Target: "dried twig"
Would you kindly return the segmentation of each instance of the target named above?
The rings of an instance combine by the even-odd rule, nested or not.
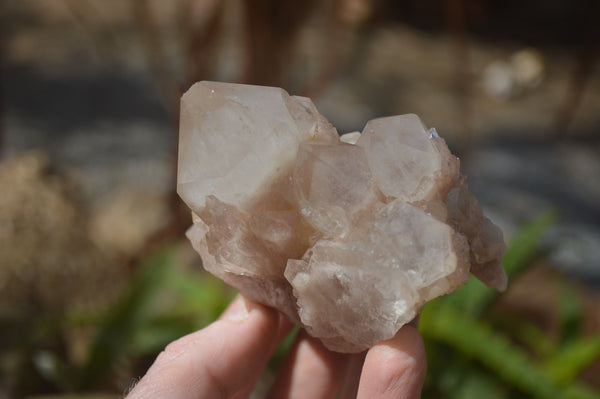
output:
[[[180,95],[180,88],[174,71],[168,60],[165,50],[162,43],[159,31],[150,6],[147,0],[132,0],[132,10],[134,21],[137,25],[149,65],[157,82],[158,87],[164,98],[164,104],[167,110],[173,119],[177,119],[178,109],[178,99]]]
[[[328,39],[324,41],[327,48],[326,57],[318,74],[310,81],[305,83],[304,87],[300,91],[302,95],[313,98],[318,96],[334,79],[344,64],[349,49],[352,45],[355,34],[363,21],[351,20],[342,16],[338,11],[343,5],[342,3],[348,0],[338,0],[333,3],[334,9],[331,17],[329,21],[329,32],[324,35]]]
[[[244,4],[244,16],[246,61],[244,75],[242,81],[250,83],[277,86],[285,86],[285,71],[288,65],[295,41],[301,28],[321,0],[308,0],[300,2],[273,0],[246,0]]]
[[[457,114],[459,123],[459,127],[462,131],[460,147],[458,151],[464,158],[467,154],[472,142],[470,98],[471,92],[470,78],[469,73],[470,67],[466,10],[465,0],[445,0],[446,16],[450,31],[454,44],[455,86],[457,103]]]
[[[200,80],[209,78],[213,75],[216,62],[216,55],[218,48],[218,40],[222,27],[226,7],[224,2],[216,2],[206,23],[194,29],[193,24],[190,23],[187,27],[187,32],[181,32],[185,39],[184,46],[185,62],[186,66],[184,87],[187,87],[193,83]]]
[[[586,86],[597,64],[600,53],[600,25],[595,23],[592,34],[587,37],[588,43],[583,48],[578,58],[576,66],[572,74],[568,90],[564,98],[563,102],[558,109],[555,118],[554,125],[555,123],[554,133],[555,137],[560,138],[566,136],[569,127],[582,101]]]

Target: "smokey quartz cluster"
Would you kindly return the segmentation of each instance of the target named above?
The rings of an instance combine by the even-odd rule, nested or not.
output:
[[[484,216],[477,200],[468,190],[466,178],[459,173],[459,161],[433,129],[427,129],[417,115],[411,114],[375,119],[368,122],[361,133],[350,133],[340,138],[335,128],[319,113],[310,99],[290,95],[278,88],[199,81],[182,97],[179,152],[178,193],[192,210],[193,224],[187,234],[207,270],[238,289],[246,297],[278,309],[334,351],[358,352],[394,335],[402,326],[414,318],[428,300],[450,292],[467,281],[471,272],[489,286],[503,291],[508,280],[501,264],[505,248],[502,232]]]

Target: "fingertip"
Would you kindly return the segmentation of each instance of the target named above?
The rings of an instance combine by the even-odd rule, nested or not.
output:
[[[394,337],[388,340],[382,341],[373,348],[386,347],[391,348],[407,355],[417,360],[422,360],[425,365],[426,363],[426,353],[423,339],[416,326],[410,324],[402,327]]]
[[[421,336],[416,328],[410,325],[404,325],[393,338],[381,342],[370,349],[365,360],[359,388],[359,398],[394,398],[398,397],[407,398],[419,398],[426,373],[426,358],[425,347]]]
[[[225,320],[237,322],[246,320],[250,314],[254,312],[257,316],[266,318],[269,321],[275,322],[278,318],[278,312],[273,309],[248,299],[240,295],[238,295],[221,315],[218,320]]]

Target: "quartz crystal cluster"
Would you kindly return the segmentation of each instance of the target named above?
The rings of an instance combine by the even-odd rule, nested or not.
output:
[[[238,289],[246,297],[278,309],[334,351],[358,352],[394,335],[402,326],[414,318],[428,300],[450,292],[467,281],[471,272],[489,286],[501,290],[506,287],[507,279],[501,263],[505,248],[502,232],[484,216],[477,200],[468,190],[466,177],[460,175],[459,162],[433,128],[427,129],[417,115],[410,114],[369,120],[362,132],[339,136],[335,128],[319,113],[310,99],[290,95],[278,88],[199,81],[182,97],[179,152],[178,193],[192,210],[193,224],[187,234],[207,270]]]

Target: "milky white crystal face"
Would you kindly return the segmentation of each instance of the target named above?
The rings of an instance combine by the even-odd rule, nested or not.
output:
[[[235,85],[213,82],[198,82],[182,96],[181,107],[178,176],[178,192],[191,209],[198,211],[204,207],[204,199],[211,194],[217,194],[219,199],[231,205],[242,208],[255,197],[261,194],[261,190],[294,162],[299,142],[317,139],[337,140],[335,129],[319,124],[319,115],[309,99],[298,97],[290,97],[282,89],[276,88]]]
[[[458,159],[450,153],[444,141],[426,127],[415,114],[376,119],[368,122],[362,134],[354,133],[339,138],[336,131],[317,110],[309,98],[289,96],[284,90],[274,88],[200,81],[182,97],[178,181],[178,192],[193,211],[193,225],[187,235],[202,258],[206,269],[238,289],[248,298],[275,307],[314,336],[320,338],[328,348],[342,352],[358,352],[394,335],[400,327],[414,318],[426,301],[449,292],[467,281],[470,271],[491,287],[504,290],[507,278],[500,264],[505,249],[501,231],[484,216],[477,200],[468,190],[466,179],[460,177]]]
[[[377,203],[381,197],[368,167],[365,154],[362,148],[353,145],[341,144],[324,144],[309,142],[300,145],[292,179],[301,214],[309,224],[326,236],[332,238],[343,238],[349,233],[354,222]]]
[[[338,344],[343,337],[358,348],[374,345],[381,340],[389,338],[401,326],[414,318],[418,309],[428,300],[448,292],[465,283],[468,276],[468,264],[464,261],[468,254],[468,245],[465,238],[454,231],[451,227],[428,215],[422,210],[398,200],[394,200],[375,213],[365,225],[363,234],[358,234],[346,241],[320,240],[307,252],[302,260],[290,260],[284,273],[294,288],[300,310],[300,319],[310,332],[322,338],[326,345],[335,350],[344,350],[346,343]]]
[[[419,117],[413,114],[408,114],[371,120],[366,125],[356,144],[365,149],[370,168],[381,190],[387,197],[400,199],[407,202],[425,201],[434,198],[455,182],[458,177],[458,164],[455,157],[451,155],[442,139],[431,134],[423,124]]]

